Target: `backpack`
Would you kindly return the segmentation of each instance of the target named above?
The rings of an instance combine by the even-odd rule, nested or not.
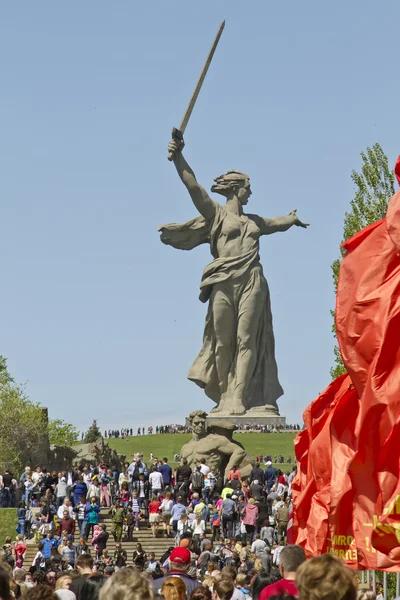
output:
[[[202,473],[198,471],[195,471],[192,475],[192,487],[196,489],[200,489],[203,487],[204,483],[204,478]]]

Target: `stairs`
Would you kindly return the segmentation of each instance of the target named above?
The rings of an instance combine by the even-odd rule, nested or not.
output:
[[[174,539],[165,537],[161,525],[156,539],[152,537],[152,532],[148,525],[147,521],[141,521],[139,531],[133,531],[133,542],[121,542],[123,548],[127,553],[128,560],[126,564],[131,565],[133,552],[136,548],[136,544],[140,542],[144,550],[147,554],[151,551],[155,553],[156,559],[159,560],[169,547],[174,545]],[[107,530],[110,535],[107,545],[109,556],[113,557],[116,544],[111,535],[112,521],[107,508],[101,508],[99,523],[106,524]],[[30,567],[37,552],[37,546],[30,540],[26,543],[27,547],[27,551],[25,555],[24,567]],[[79,544],[79,535],[75,535],[75,540],[74,545]],[[91,534],[88,540],[88,544],[91,548]],[[95,556],[94,548],[91,553],[94,558]]]

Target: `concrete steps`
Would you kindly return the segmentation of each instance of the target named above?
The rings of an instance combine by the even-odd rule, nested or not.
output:
[[[132,564],[132,555],[137,543],[140,542],[143,548],[146,553],[154,552],[158,561],[169,547],[174,545],[174,538],[167,538],[160,527],[156,538],[152,538],[152,532],[148,525],[147,521],[141,521],[139,531],[133,531],[133,541],[129,542],[121,541],[122,547],[127,553],[128,557],[128,564]],[[108,509],[101,509],[99,522],[107,525],[107,531],[111,534],[107,544],[107,549],[111,557],[113,556],[116,544],[111,535],[112,522],[111,517],[108,513]],[[27,553],[26,551],[24,566],[29,567],[32,563],[37,551],[37,546],[30,540],[27,544]],[[75,535],[75,545],[79,544],[79,535]],[[90,536],[87,544],[91,547]],[[94,548],[91,553],[94,558],[95,556]]]

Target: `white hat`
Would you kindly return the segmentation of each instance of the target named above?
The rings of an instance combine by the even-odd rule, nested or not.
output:
[[[273,464],[272,463],[271,461],[267,461],[265,464],[267,465],[265,466],[269,466]]]
[[[65,477],[61,477],[60,481],[62,482],[66,482],[66,478]]]

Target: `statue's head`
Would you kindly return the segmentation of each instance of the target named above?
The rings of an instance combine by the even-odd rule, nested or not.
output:
[[[234,196],[236,196],[242,205],[246,205],[251,195],[250,179],[248,175],[242,172],[234,170],[232,170],[214,179],[215,183],[211,188],[211,191],[218,193],[224,196],[229,200]]]
[[[189,418],[191,427],[193,432],[197,435],[204,435],[206,432],[206,421],[207,413],[203,411],[200,410],[190,413]]]

